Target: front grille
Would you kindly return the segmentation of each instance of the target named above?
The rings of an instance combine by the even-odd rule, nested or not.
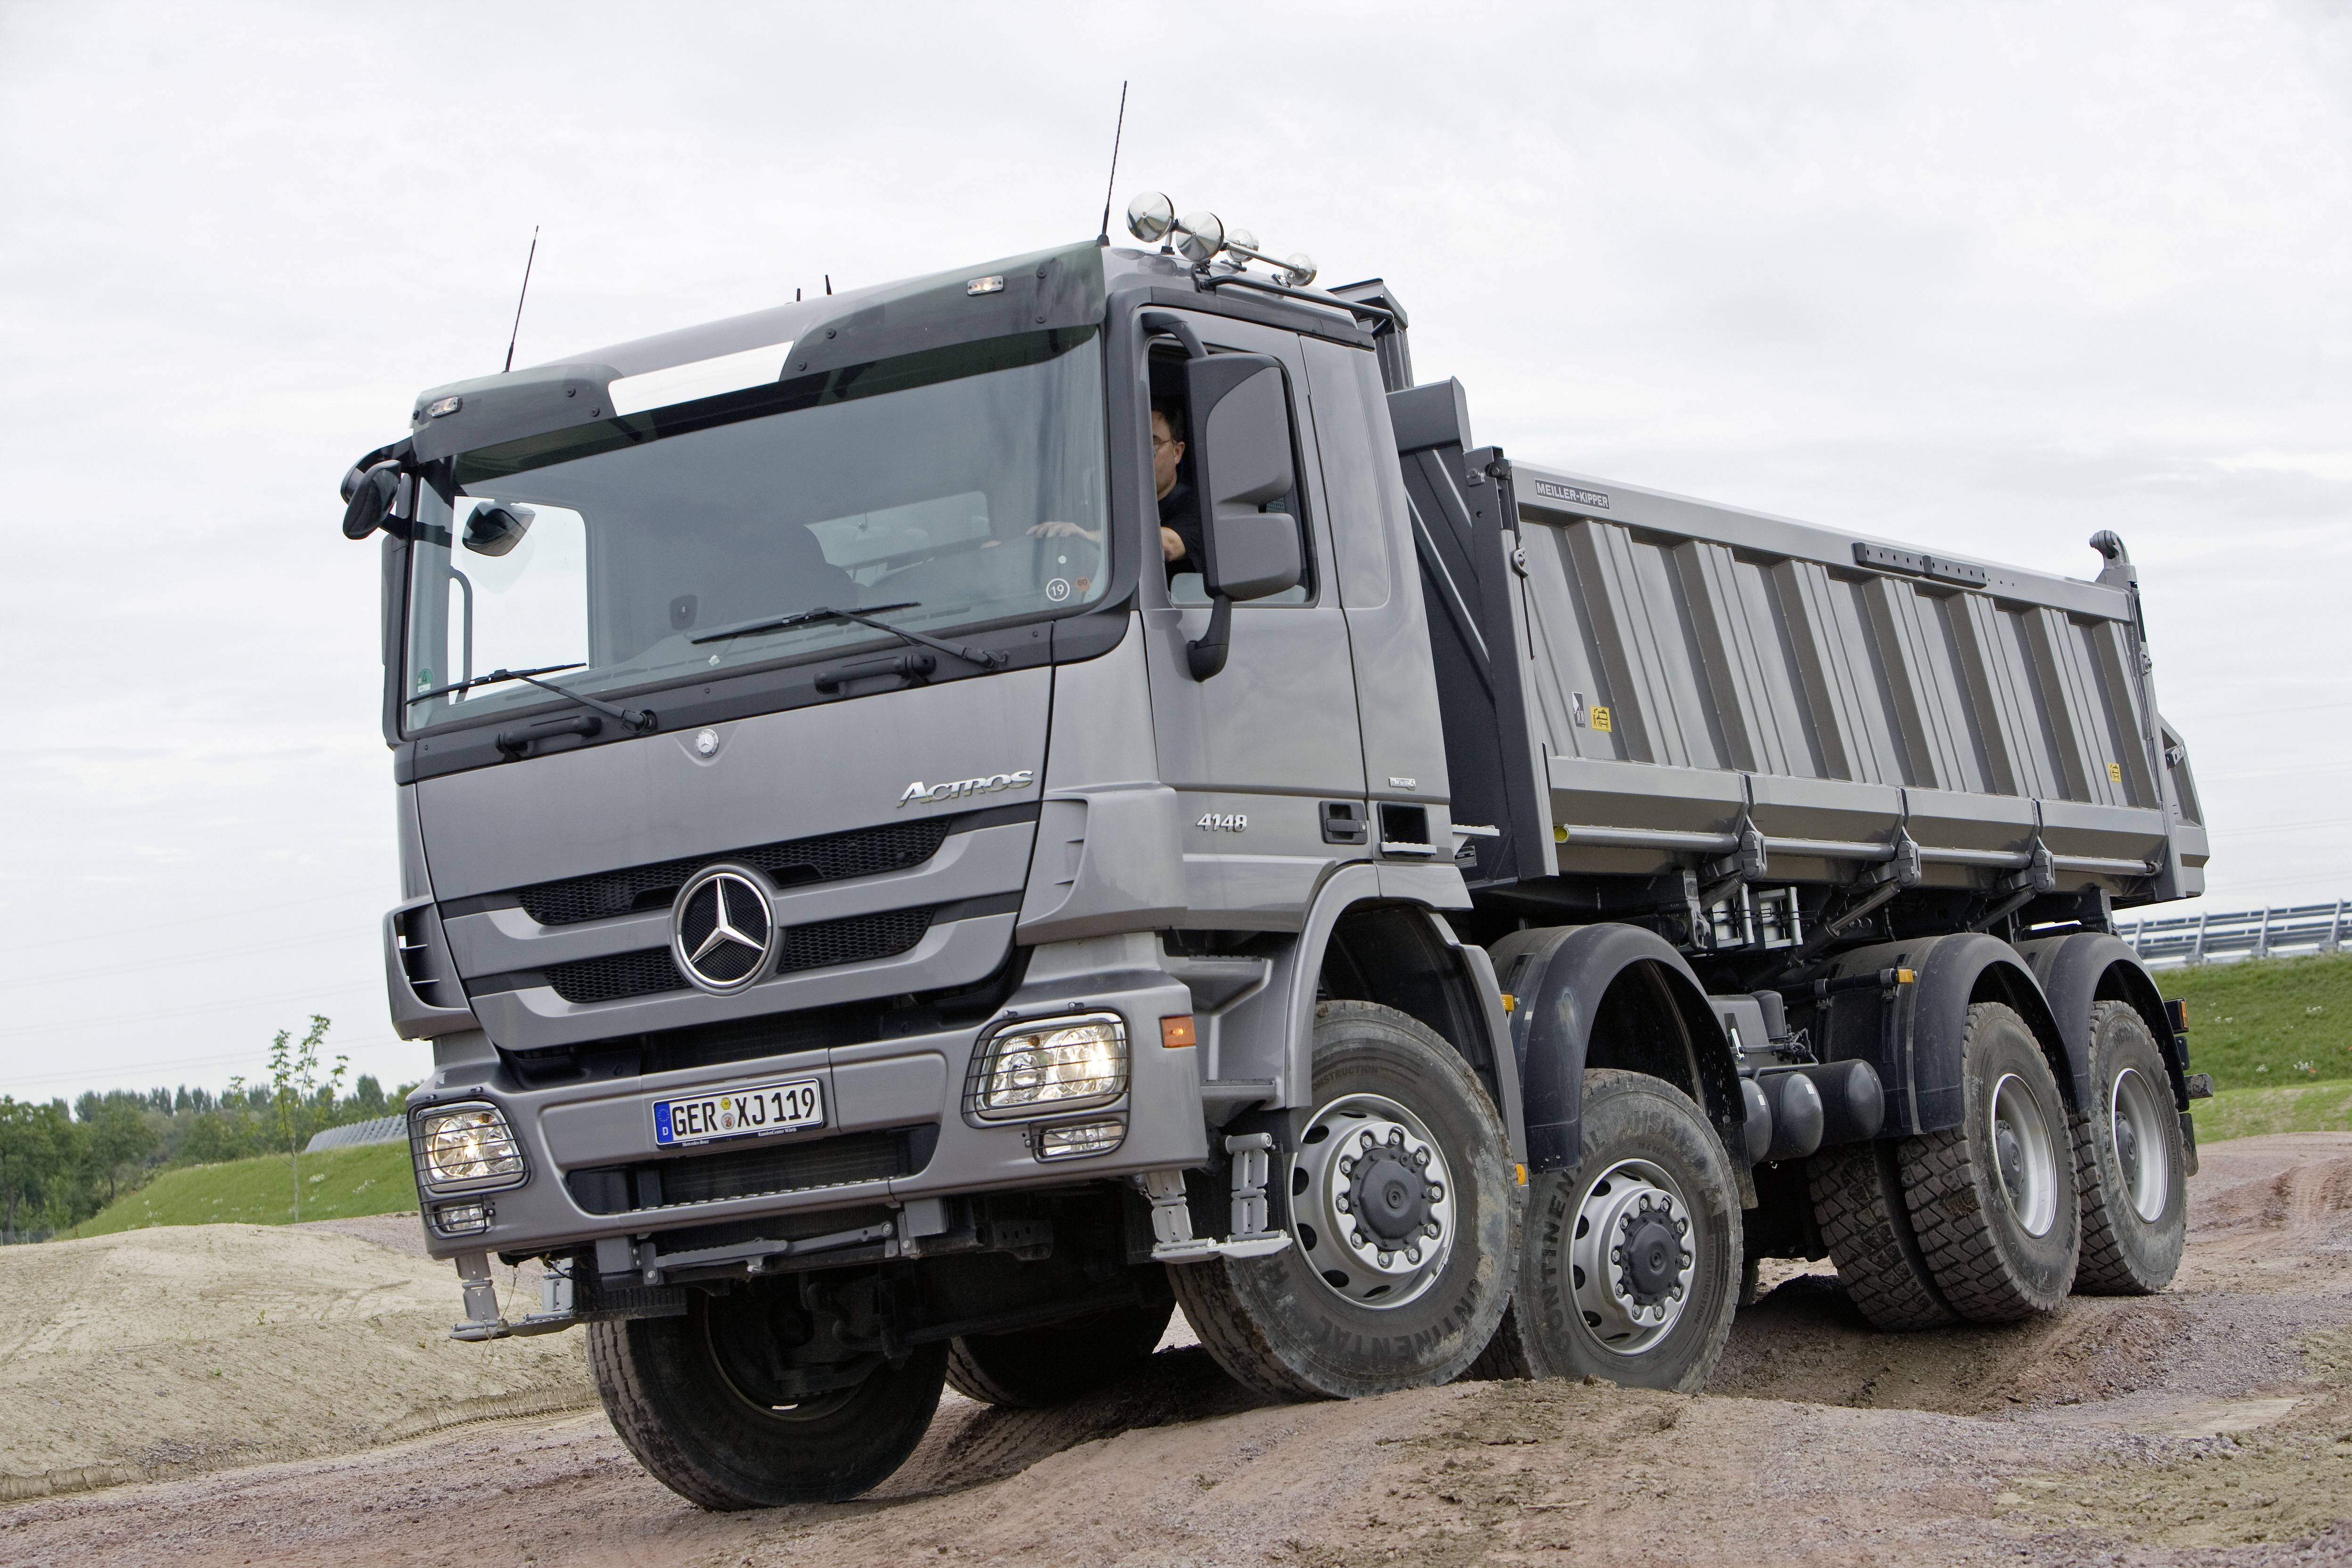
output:
[[[578,1170],[566,1173],[566,1186],[584,1212],[611,1215],[738,1198],[776,1194],[916,1174],[927,1163],[939,1137],[936,1125],[844,1134],[816,1140],[770,1144],[632,1165]]]
[[[932,921],[933,910],[920,909],[851,917],[793,927],[782,931],[776,970],[780,973],[875,960],[902,954],[919,943]]]
[[[520,889],[517,895],[524,910],[541,925],[557,926],[668,907],[688,880],[703,867],[724,859],[752,866],[780,887],[876,875],[919,866],[937,853],[953,822],[951,818],[935,818],[802,838],[730,853],[680,859],[537,885]]]
[[[781,931],[774,972],[782,973],[872,961],[903,954],[919,943],[937,912],[929,908],[849,917],[786,928]],[[546,983],[569,1003],[583,1004],[608,1002],[685,989],[688,984],[667,947],[550,965],[544,972]]]
[[[566,1001],[576,1004],[601,1003],[683,989],[687,984],[667,949],[655,949],[550,965],[544,973],[548,984]]]

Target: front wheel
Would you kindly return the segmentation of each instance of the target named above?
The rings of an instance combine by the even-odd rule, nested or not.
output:
[[[1500,1119],[1474,1073],[1444,1040],[1407,1015],[1372,1003],[1336,1001],[1318,1005],[1312,1052],[1315,1106],[1284,1184],[1292,1247],[1271,1258],[1181,1264],[1169,1271],[1186,1318],[1219,1363],[1244,1385],[1274,1398],[1352,1397],[1446,1382],[1463,1372],[1494,1335],[1510,1296],[1517,1258],[1517,1197]]]
[[[953,1340],[947,1372],[948,1384],[972,1400],[1007,1407],[1045,1407],[1071,1400],[1150,1355],[1164,1334],[1174,1310],[1171,1300],[1153,1305],[1116,1309],[1078,1321],[1024,1331],[961,1336]]]
[[[919,1444],[937,1407],[949,1349],[944,1342],[915,1347],[898,1363],[883,1362],[845,1385],[804,1394],[779,1381],[782,1344],[794,1337],[776,1298],[751,1293],[719,1298],[692,1291],[685,1316],[588,1324],[590,1364],[605,1410],[625,1445],[653,1478],[704,1509],[720,1511],[845,1500],[860,1495],[893,1473]]]
[[[2082,1254],[2074,1288],[2082,1293],[2150,1294],[2165,1289],[2176,1272],[2184,1250],[2186,1225],[2186,1151],[2166,1065],[2146,1022],[2126,1003],[2102,1002],[2094,1008],[2088,1059],[2095,1102],[2074,1119],[2073,1133],[2082,1210]]]
[[[1705,1116],[1688,1097],[1661,1079],[1618,1069],[1588,1069],[1582,1082],[1581,1159],[1575,1173],[1546,1172],[1531,1184],[1512,1322],[1498,1339],[1513,1365],[1489,1361],[1489,1371],[1536,1376],[1599,1376],[1622,1385],[1696,1392],[1706,1384],[1724,1348],[1738,1305],[1742,1274],[1740,1206],[1728,1155]]]

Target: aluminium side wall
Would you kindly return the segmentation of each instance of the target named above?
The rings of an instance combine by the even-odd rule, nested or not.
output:
[[[1508,471],[1517,503],[1517,623],[1533,763],[1545,785],[1559,871],[1648,875],[1762,844],[1772,880],[1846,882],[1916,842],[1927,884],[1987,889],[2043,859],[2063,892],[2096,887],[2128,903],[2200,892],[2207,848],[2183,752],[2170,762],[2143,664],[2135,594],[2111,567],[2107,582],[2089,583],[1986,563],[1926,561],[1875,541],[1559,470],[1516,464]],[[1908,570],[1858,565],[1856,544],[1908,565]]]

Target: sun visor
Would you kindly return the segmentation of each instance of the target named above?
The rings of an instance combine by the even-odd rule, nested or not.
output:
[[[1083,245],[992,261],[949,274],[938,274],[845,298],[841,314],[818,318],[802,332],[792,352],[786,374],[795,377],[916,353],[1045,329],[1094,326],[1102,322],[1107,300],[1100,249],[1090,240]]]
[[[541,366],[452,384],[430,391],[419,397],[412,416],[415,461],[428,464],[459,452],[606,418],[613,414],[606,391],[618,374],[608,364],[569,363]]]

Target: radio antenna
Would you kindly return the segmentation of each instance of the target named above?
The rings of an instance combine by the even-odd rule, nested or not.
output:
[[[520,321],[527,294],[529,281],[535,258],[536,242],[540,230],[535,225],[529,252],[512,331],[502,374],[510,372],[519,335]]]
[[[1128,93],[1129,82],[1123,79],[1115,134],[1113,157],[1111,161],[1109,179],[1107,183],[1106,198],[1097,246],[1107,247],[1109,244],[1108,221],[1116,182],[1116,171],[1123,132],[1124,104]]]

